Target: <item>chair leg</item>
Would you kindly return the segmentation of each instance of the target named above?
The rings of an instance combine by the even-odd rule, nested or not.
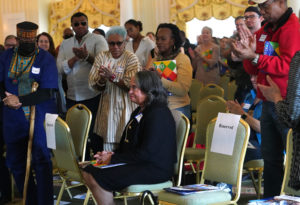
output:
[[[127,197],[125,195],[123,199],[124,201],[124,205],[127,205]]]
[[[63,179],[63,182],[58,196],[57,199],[56,205],[59,205],[63,194],[64,188],[65,190],[66,181],[67,180]]]
[[[14,201],[15,197],[14,187],[15,183],[14,182],[14,178],[12,174],[10,174],[11,180],[11,201]]]
[[[253,170],[249,170],[249,171],[253,185],[255,189],[257,196],[258,198],[259,196],[259,188],[254,176]]]
[[[85,199],[83,204],[86,205],[88,204],[89,199],[91,195],[91,192],[89,188],[88,187]]]
[[[197,184],[200,183],[200,167],[199,169],[200,165],[200,161],[197,161],[196,166],[196,182]]]
[[[262,178],[263,170],[259,170],[258,173],[258,199],[262,198],[261,197],[261,190]]]

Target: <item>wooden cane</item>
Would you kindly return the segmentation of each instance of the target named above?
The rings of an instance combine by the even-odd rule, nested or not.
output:
[[[30,109],[30,122],[29,135],[27,152],[26,171],[25,179],[24,183],[23,194],[23,205],[26,205],[26,200],[28,184],[30,174],[31,160],[32,147],[34,131],[35,119],[35,105],[32,105]],[[37,88],[38,88],[38,84],[37,82],[33,82],[31,92],[36,92]]]

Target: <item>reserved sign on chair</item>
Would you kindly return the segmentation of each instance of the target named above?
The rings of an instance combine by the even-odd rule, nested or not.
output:
[[[215,124],[213,136],[211,146],[211,152],[214,152],[231,156],[233,154],[233,150],[235,142],[237,130],[239,122],[241,116],[229,113],[218,113],[218,116]]]

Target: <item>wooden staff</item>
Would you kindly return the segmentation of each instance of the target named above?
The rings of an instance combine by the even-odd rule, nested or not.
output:
[[[32,105],[30,109],[30,124],[29,135],[27,153],[26,172],[24,184],[23,193],[23,205],[26,205],[26,198],[27,194],[28,182],[30,174],[31,160],[32,146],[34,133],[35,117],[35,105]],[[33,82],[31,92],[36,92],[37,88],[38,88],[38,84],[37,82]]]

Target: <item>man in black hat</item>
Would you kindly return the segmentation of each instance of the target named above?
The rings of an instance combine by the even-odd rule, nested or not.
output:
[[[3,134],[7,149],[6,162],[14,177],[19,192],[23,194],[25,173],[29,127],[30,106],[35,105],[36,110],[35,115],[35,123],[32,153],[32,161],[31,166],[35,174],[35,180],[31,171],[29,179],[27,197],[27,204],[41,204],[53,205],[52,164],[50,158],[50,153],[47,147],[45,130],[43,125],[46,113],[56,113],[56,106],[53,93],[57,90],[57,69],[55,59],[47,52],[41,49],[36,46],[36,35],[38,26],[30,21],[17,24],[17,36],[19,39],[19,46],[13,49],[9,49],[0,56],[0,93],[4,103],[3,110]],[[36,92],[31,91],[33,82],[37,82],[39,86]]]

